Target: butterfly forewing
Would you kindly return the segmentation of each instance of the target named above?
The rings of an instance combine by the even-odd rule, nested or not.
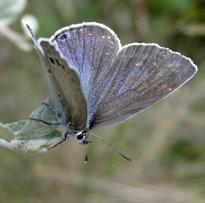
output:
[[[53,97],[54,107],[58,114],[58,116],[63,118],[63,124],[69,124],[69,127],[74,130],[77,131],[83,130],[86,126],[87,118],[87,105],[85,97],[82,90],[79,78],[76,72],[72,69],[70,67],[61,54],[49,40],[44,40],[40,39],[40,44],[42,48],[45,55],[46,64],[48,73],[53,87],[51,88],[53,92],[51,93]],[[59,109],[60,106],[63,109]]]
[[[115,71],[111,66],[111,64],[115,57],[121,45],[119,40],[115,34],[107,27],[101,24],[95,23],[84,23],[72,26],[64,28],[56,33],[51,39],[53,43],[57,46],[66,60],[76,72],[80,78],[83,90],[87,100],[88,106],[88,122],[90,121],[93,115],[96,111],[96,107],[99,99],[102,93],[105,89],[110,81]]]
[[[116,124],[132,116],[162,99],[178,88],[191,78],[196,72],[196,67],[191,60],[185,57],[180,54],[154,44],[144,44],[136,43],[125,46],[121,49],[112,65],[112,69],[117,70],[106,91],[102,95],[97,107],[97,111],[94,116],[91,128],[96,128],[108,125]]]

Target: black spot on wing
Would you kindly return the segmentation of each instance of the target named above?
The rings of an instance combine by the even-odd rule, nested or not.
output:
[[[55,60],[51,57],[49,57],[49,61],[53,64],[55,64]]]
[[[62,40],[66,40],[67,39],[67,35],[64,33],[61,35],[60,35],[59,39]]]
[[[58,66],[61,66],[58,59],[56,59],[56,62]]]

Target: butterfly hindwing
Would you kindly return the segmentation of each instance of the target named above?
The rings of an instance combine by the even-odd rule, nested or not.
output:
[[[118,54],[112,66],[113,69],[117,70],[114,77],[110,83],[107,89],[102,96],[100,101],[97,107],[97,111],[94,116],[91,128],[96,128],[108,125],[116,124],[135,115],[137,113],[157,102],[170,94],[190,79],[195,74],[197,69],[190,59],[185,57],[180,54],[154,44],[135,43],[123,47]]]

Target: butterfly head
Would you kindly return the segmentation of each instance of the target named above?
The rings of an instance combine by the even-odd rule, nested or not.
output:
[[[88,137],[88,130],[84,130],[84,131],[76,133],[76,139],[78,143],[83,144],[87,144],[91,142],[88,140],[89,135]]]

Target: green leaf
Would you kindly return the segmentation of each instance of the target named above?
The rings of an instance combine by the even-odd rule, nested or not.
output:
[[[65,139],[64,135],[59,131],[57,129],[58,125],[49,125],[44,122],[55,124],[58,122],[54,111],[49,107],[51,103],[49,99],[45,102],[49,105],[43,104],[34,110],[29,117],[33,119],[23,120],[16,122],[5,124],[0,124],[0,146],[2,146],[12,150],[27,152],[32,151],[41,152],[45,152],[59,144],[63,142]]]

